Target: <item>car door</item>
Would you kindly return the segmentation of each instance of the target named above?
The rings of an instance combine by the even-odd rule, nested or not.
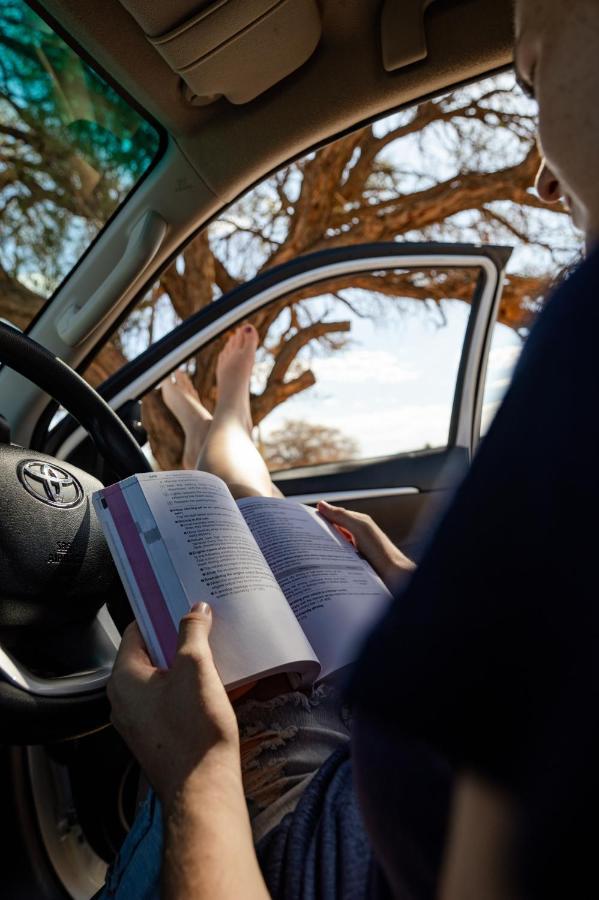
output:
[[[106,381],[99,391],[145,441],[147,435],[140,426],[139,401],[146,403],[165,375],[199,355],[214,341],[246,319],[272,310],[275,342],[295,333],[285,317],[300,308],[311,323],[329,323],[330,348],[315,347],[316,360],[295,359],[296,371],[317,371],[311,393],[278,405],[276,427],[267,429],[269,416],[260,424],[256,439],[270,456],[273,481],[285,496],[310,504],[322,498],[370,515],[409,554],[417,557],[429,526],[467,470],[480,432],[486,361],[510,248],[400,242],[346,246],[306,255],[265,272],[184,321]],[[97,470],[94,452],[81,429],[68,417],[49,431],[40,425],[34,438],[38,448]],[[416,313],[424,315],[418,328],[409,322]],[[334,304],[339,303],[344,320],[337,313]],[[262,374],[262,383],[268,385],[269,374]],[[307,437],[312,449],[304,453]]]

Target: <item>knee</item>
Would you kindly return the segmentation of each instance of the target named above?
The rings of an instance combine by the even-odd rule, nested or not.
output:
[[[248,484],[233,482],[229,482],[228,486],[233,498],[237,500],[249,497],[260,496],[265,496],[263,492]]]

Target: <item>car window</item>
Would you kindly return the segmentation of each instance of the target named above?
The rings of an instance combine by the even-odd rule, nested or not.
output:
[[[321,282],[277,300],[241,322],[251,321],[263,335],[251,382],[251,402],[255,441],[272,472],[302,466],[393,455],[447,446],[457,378],[466,331],[481,272],[477,266],[444,269],[423,267],[360,272]],[[160,468],[169,469],[181,464],[183,434],[171,428],[169,441],[164,441],[171,421],[158,388],[143,399],[142,418],[148,433],[153,456]],[[217,395],[215,376],[216,359],[229,334],[224,335],[198,352],[185,366],[200,400],[212,412]]]
[[[510,72],[482,80],[393,114],[341,138],[282,169],[245,194],[195,237],[149,290],[84,373],[95,387],[182,321],[241,284],[279,264],[325,248],[375,241],[435,241],[510,245],[513,249],[498,315],[498,326],[508,328],[516,345],[521,345],[554,277],[577,255],[581,241],[562,205],[544,208],[532,187],[540,159],[536,139],[536,105],[519,91]],[[439,332],[435,340],[444,341],[443,329],[451,333],[453,319],[441,320],[440,308],[425,298],[413,301],[414,316],[404,317],[401,335],[416,327],[424,331]],[[394,444],[396,450],[443,443],[444,426]],[[297,394],[275,413],[283,419],[298,417],[303,399]],[[332,352],[329,371],[340,365],[347,348]],[[361,438],[360,453],[369,454],[369,439]],[[374,452],[387,453],[382,441]],[[316,397],[323,384],[307,395]],[[492,401],[487,398],[487,421]],[[165,430],[165,443],[173,435]],[[362,353],[371,351],[364,342]]]
[[[497,318],[493,325],[490,348],[485,376],[480,426],[480,438],[485,437],[508,390],[515,370],[529,333],[535,320],[551,293],[553,285],[562,280],[576,261],[577,247],[577,238],[570,223],[564,223],[563,237],[572,239],[570,264],[555,272],[555,278],[551,278],[547,275],[539,275],[534,279],[535,289],[529,296],[525,294],[517,309],[517,315],[514,319],[514,307],[510,300],[512,292],[519,289],[519,283],[523,280],[525,291],[527,279],[512,273],[507,279],[497,311]],[[550,250],[555,263],[568,259],[563,254],[563,248],[547,246],[545,251]],[[531,248],[520,248],[520,252],[529,253]]]
[[[24,330],[76,263],[107,220],[157,157],[161,135],[73,50],[51,27],[21,0],[1,0],[0,15],[0,316]]]
[[[484,391],[480,430],[480,438],[486,435],[512,380],[512,376],[524,345],[525,338],[509,327],[500,323],[495,323],[488,360]]]

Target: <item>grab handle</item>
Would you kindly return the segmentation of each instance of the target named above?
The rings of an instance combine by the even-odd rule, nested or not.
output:
[[[69,306],[58,320],[56,328],[59,336],[67,345],[75,347],[85,340],[111,311],[118,300],[128,289],[133,281],[145,270],[157,253],[165,237],[167,226],[163,219],[155,212],[151,211],[138,221],[132,230],[123,254],[106,279],[96,289],[91,296],[78,298]]]

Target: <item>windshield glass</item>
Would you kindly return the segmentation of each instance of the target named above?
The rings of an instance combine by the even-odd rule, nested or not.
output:
[[[160,134],[58,36],[52,29],[21,0],[0,0],[0,316],[25,330],[45,301],[62,281],[124,198],[156,158],[160,142]]]

